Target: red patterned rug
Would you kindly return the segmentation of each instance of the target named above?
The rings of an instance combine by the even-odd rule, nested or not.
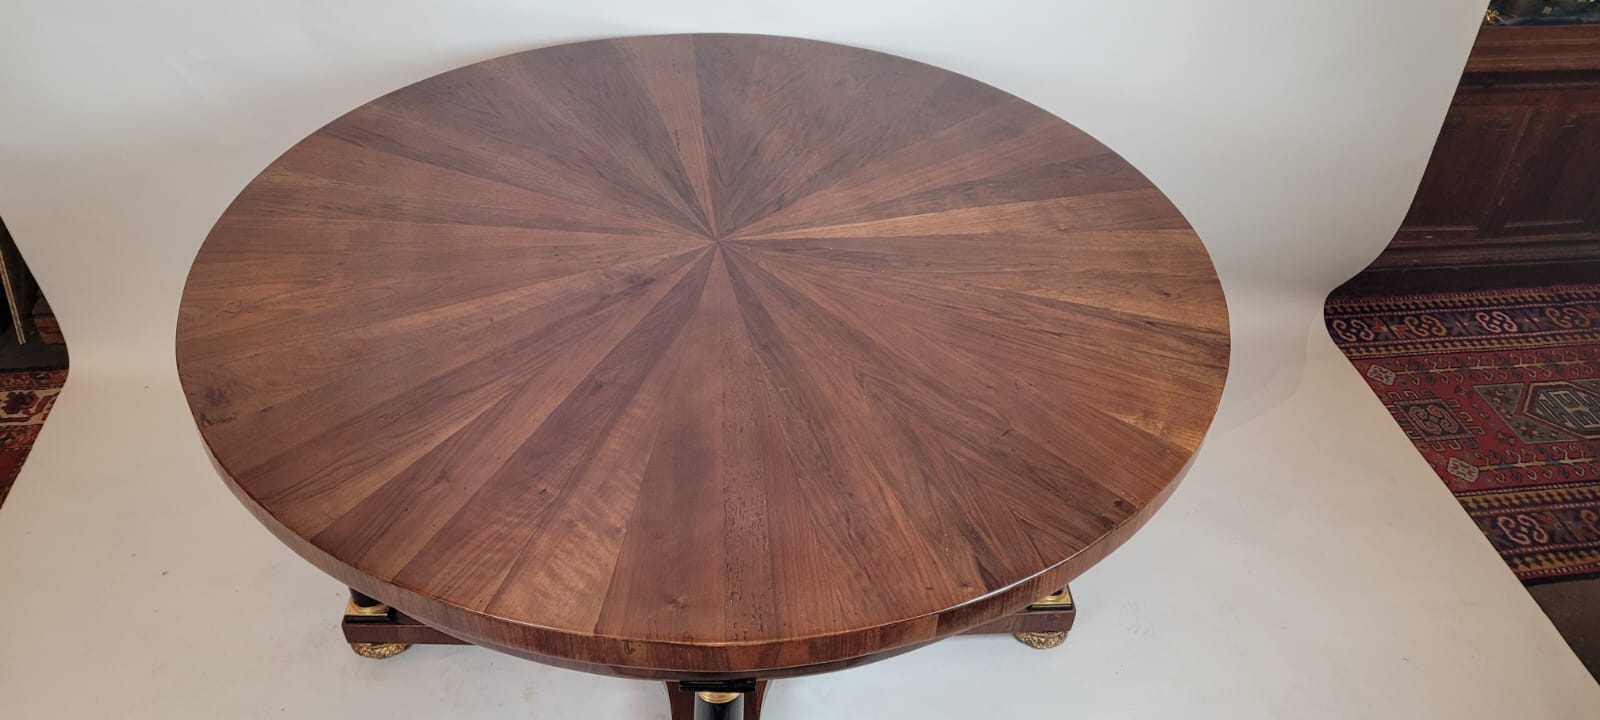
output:
[[[1329,299],[1325,315],[1330,334],[1514,572],[1525,581],[1600,572],[1600,284],[1464,293]]]
[[[0,373],[0,503],[3,503],[30,450],[45,419],[65,382],[67,369],[7,372]]]

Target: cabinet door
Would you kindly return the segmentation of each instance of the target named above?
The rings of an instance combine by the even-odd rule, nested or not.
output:
[[[1524,91],[1476,90],[1463,89],[1450,109],[1412,205],[1396,239],[1398,244],[1420,243],[1437,240],[1478,238],[1491,234],[1493,221],[1498,217],[1500,189],[1512,168],[1519,146],[1538,112],[1540,97]]]
[[[1527,147],[1508,187],[1504,204],[1492,233],[1503,236],[1521,236],[1560,233],[1585,233],[1600,224],[1600,143],[1600,89],[1569,90],[1555,95],[1528,138]]]

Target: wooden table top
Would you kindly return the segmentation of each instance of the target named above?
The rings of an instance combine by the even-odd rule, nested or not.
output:
[[[1124,540],[1159,506],[1202,437],[1221,395],[1228,355],[1227,309],[1208,254],[1181,215],[1147,179],[1100,143],[1049,113],[977,81],[906,59],[819,42],[762,36],[703,35],[629,38],[551,47],[475,64],[401,89],[338,118],[288,151],[243,190],[204,242],[184,291],[176,345],[182,382],[204,440],[232,489],[282,541],[335,577],[462,639],[546,662],[645,677],[769,677],[843,666],[907,648],[1016,611],[1067,582]]]

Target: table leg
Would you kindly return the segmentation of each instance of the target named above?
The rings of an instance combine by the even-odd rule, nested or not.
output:
[[[1048,631],[1023,631],[1014,633],[1015,639],[1035,649],[1045,650],[1057,647],[1064,643],[1067,635],[1066,630],[1052,630]],[[1075,612],[1075,604],[1069,588],[1063,588],[1030,605],[1027,610],[1033,612],[1066,611]]]
[[[393,621],[395,614],[392,608],[377,600],[351,588],[344,616],[344,623],[388,623]],[[350,648],[360,656],[375,659],[386,659],[406,650],[410,647],[410,643],[388,642],[350,642]]]
[[[671,682],[667,683],[672,720],[759,720],[761,706],[767,682],[746,680],[725,682]]]

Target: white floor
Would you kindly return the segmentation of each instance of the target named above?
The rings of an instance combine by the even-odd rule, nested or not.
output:
[[[1600,718],[1600,690],[1317,325],[1286,338],[1257,331],[1282,327],[1262,317],[1236,328],[1235,368],[1225,405],[1190,475],[1166,508],[1134,540],[1073,585],[1082,613],[1066,646],[1038,652],[1003,637],[953,639],[895,659],[845,672],[773,685],[770,718],[955,718],[987,715],[1110,718]],[[280,546],[226,493],[197,442],[172,374],[122,374],[92,367],[75,370],[0,518],[0,718],[480,718],[665,717],[660,686],[553,669],[474,648],[419,648],[381,663],[356,657],[341,643],[335,624],[343,589]],[[1312,316],[1305,304],[1255,301],[1281,319]]]

